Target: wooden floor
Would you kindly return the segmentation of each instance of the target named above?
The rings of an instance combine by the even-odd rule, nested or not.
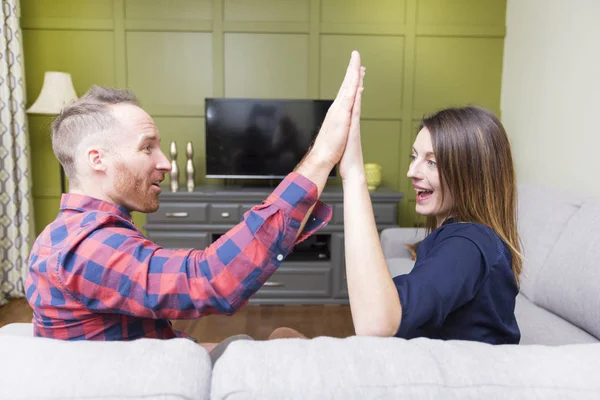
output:
[[[196,320],[182,320],[173,322],[175,329],[182,331],[202,342],[218,342],[230,336],[237,334],[247,334],[259,340],[264,339],[277,327],[286,326],[297,330],[310,338],[321,336],[346,337],[354,334],[349,306],[324,306],[320,305],[312,306],[268,306],[248,305],[233,316],[212,315]],[[0,308],[0,327],[12,322],[31,322],[32,311],[25,299],[17,299]]]

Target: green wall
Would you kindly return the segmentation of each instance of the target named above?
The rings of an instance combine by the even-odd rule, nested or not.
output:
[[[187,140],[194,144],[198,183],[204,183],[204,97],[307,98],[333,98],[338,90],[352,48],[360,51],[367,69],[362,128],[366,162],[379,162],[383,167],[383,183],[406,192],[406,197],[400,205],[400,223],[407,226],[415,224],[414,193],[406,177],[410,147],[416,133],[416,126],[423,115],[449,105],[480,104],[499,114],[506,0],[21,0],[28,106],[35,100],[41,88],[45,71],[56,70],[70,72],[77,92],[81,96],[92,84],[132,88],[161,131],[163,150],[166,154],[170,141],[177,140],[180,155]],[[60,198],[59,167],[53,155],[49,137],[50,117],[29,116],[36,232],[40,232],[56,215]],[[146,221],[144,215],[135,215],[135,222],[140,226]]]

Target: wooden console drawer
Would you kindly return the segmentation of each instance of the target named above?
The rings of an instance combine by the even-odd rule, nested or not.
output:
[[[396,205],[392,204],[374,204],[373,207],[375,222],[378,224],[397,224],[395,212]]]
[[[396,204],[373,204],[373,210],[376,223],[381,224],[397,224],[395,211],[396,209]],[[344,220],[344,208],[343,204],[336,204],[333,210],[333,222],[337,224],[343,224]]]
[[[282,266],[265,284],[255,295],[256,298],[300,298],[331,297],[331,268],[309,267],[288,267]]]
[[[166,222],[173,223],[198,223],[207,222],[207,203],[176,203],[178,204],[163,203],[156,212],[147,215],[147,223],[162,223]]]
[[[176,232],[160,232],[152,231],[147,234],[148,239],[165,248],[176,249],[188,249],[192,248],[194,249],[203,250],[208,246],[209,242],[207,233],[197,232],[186,232],[182,231]]]
[[[334,224],[338,224],[343,225],[344,219],[344,208],[343,204],[335,204],[332,208],[333,215],[332,216],[332,221]]]
[[[232,223],[237,224],[240,220],[239,204],[233,205],[229,204],[214,204],[210,206],[209,217],[210,222],[215,224]]]

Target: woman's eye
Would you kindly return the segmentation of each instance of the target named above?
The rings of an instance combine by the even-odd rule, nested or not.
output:
[[[414,154],[410,154],[409,157],[410,160],[413,161],[417,158],[416,157]]]
[[[434,167],[437,165],[435,161],[429,160],[427,161],[429,166]]]

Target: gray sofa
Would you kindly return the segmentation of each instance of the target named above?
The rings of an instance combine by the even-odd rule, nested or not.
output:
[[[133,398],[146,399],[398,399],[600,399],[600,200],[580,198],[560,192],[524,186],[520,188],[519,221],[526,260],[516,311],[522,334],[521,345],[494,346],[466,341],[354,337],[339,339],[322,337],[311,340],[235,341],[212,368],[207,352],[187,339],[164,341],[145,339],[127,343],[67,342],[31,337],[31,324],[13,324],[0,329],[0,398],[23,399],[101,399]],[[407,272],[413,267],[404,244],[420,240],[424,232],[400,228],[382,232],[382,243],[392,273]]]

